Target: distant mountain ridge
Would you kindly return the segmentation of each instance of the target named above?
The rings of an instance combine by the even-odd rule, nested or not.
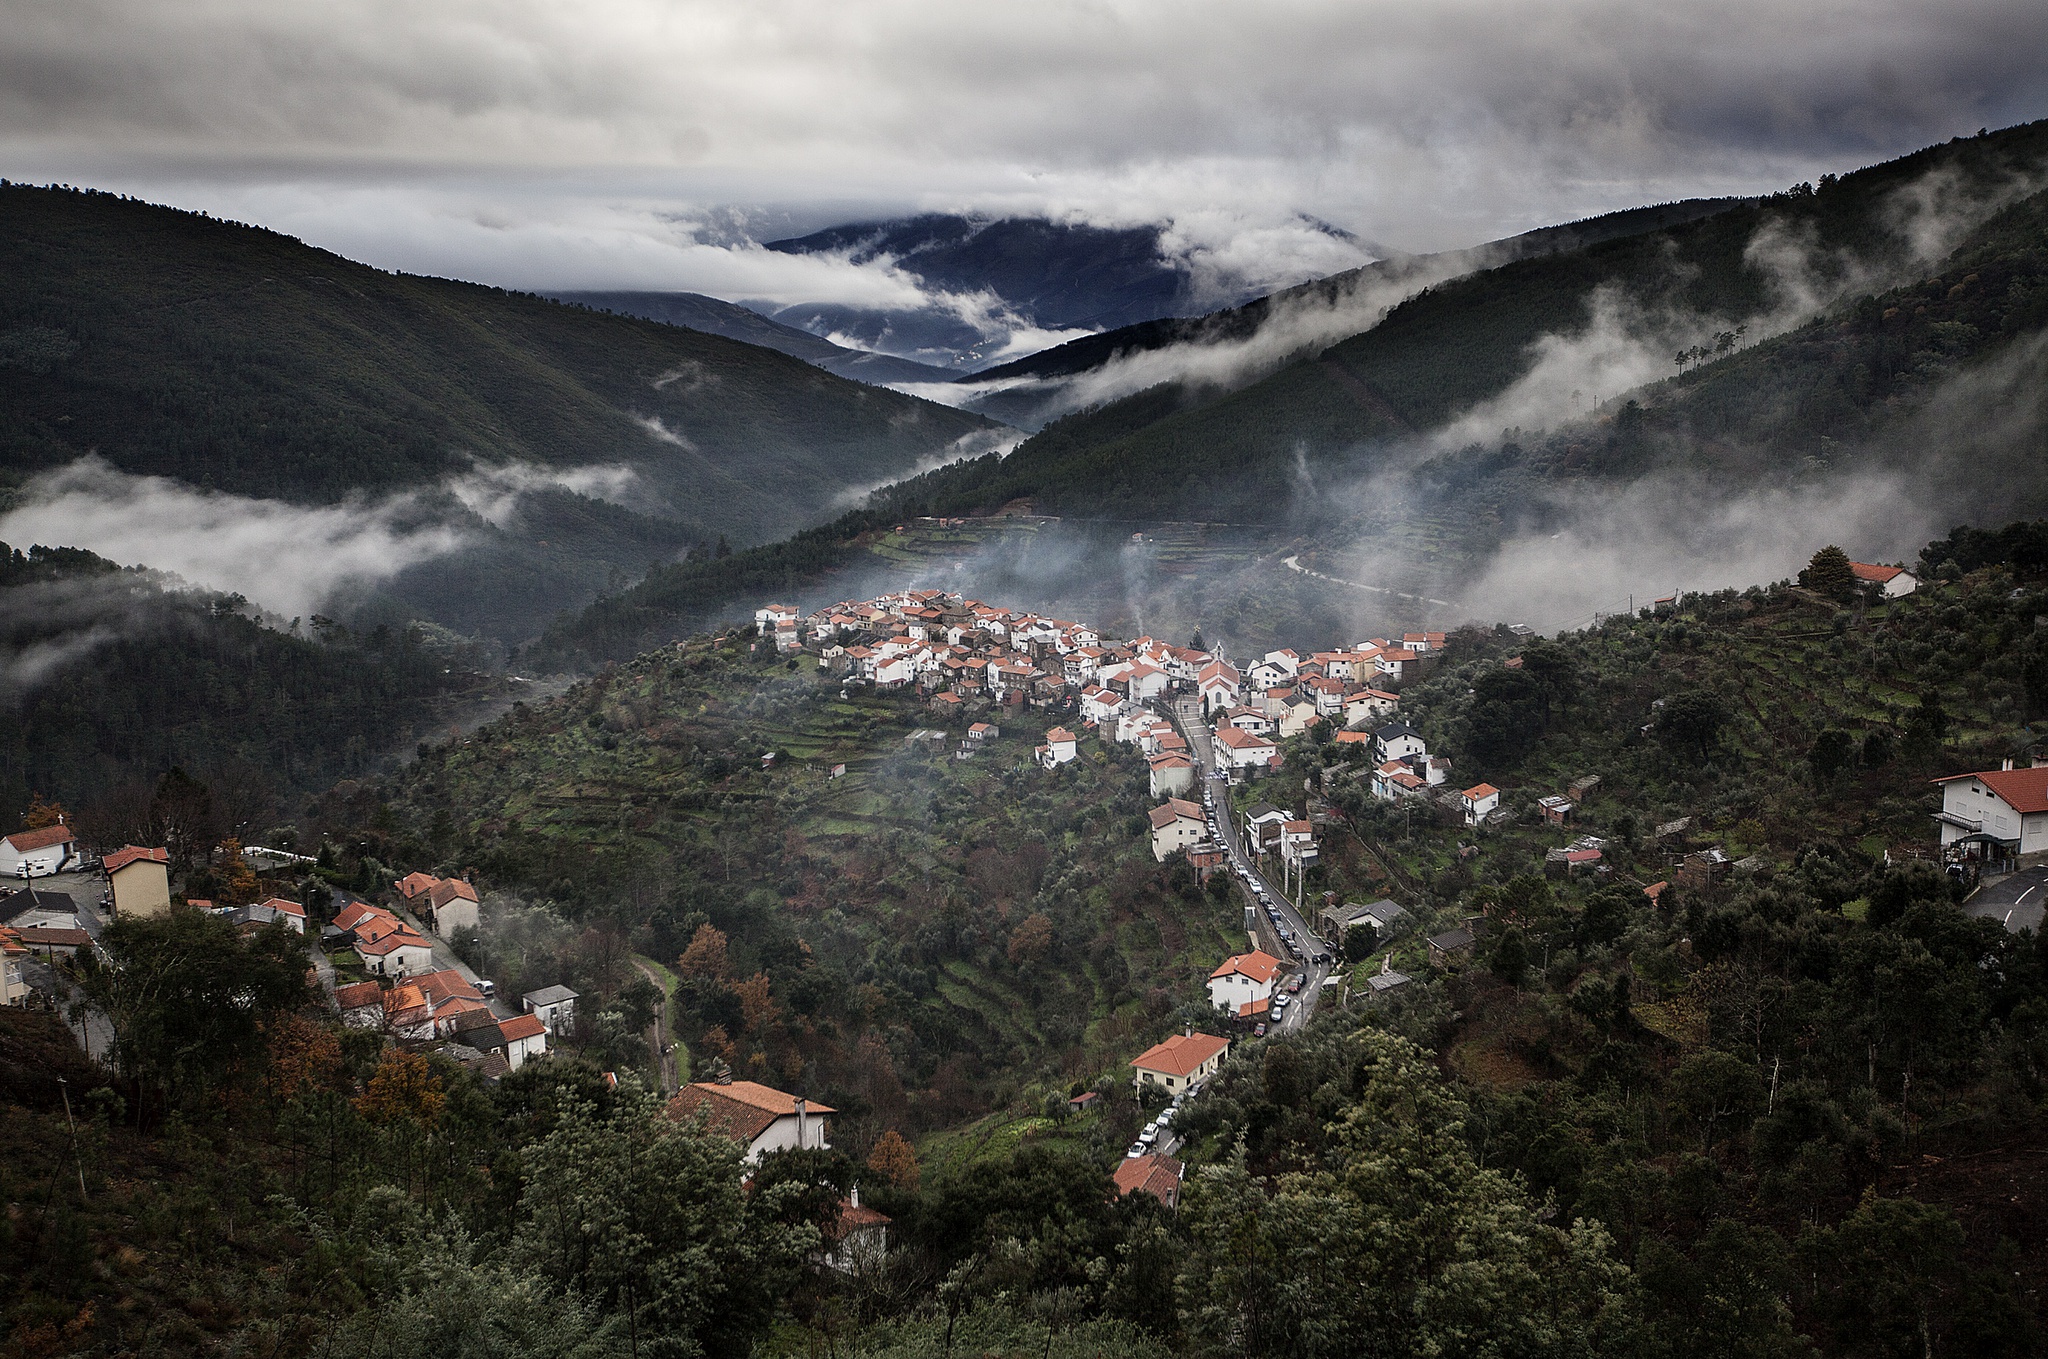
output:
[[[752,309],[701,294],[686,292],[634,291],[571,291],[545,294],[561,302],[697,330],[784,353],[845,378],[877,385],[950,381],[955,375],[952,370],[870,351],[852,349],[776,321]]]
[[[775,319],[818,336],[848,336],[860,346],[966,372],[983,367],[1011,336],[1105,329],[1213,310],[1217,300],[1197,297],[1188,266],[1164,249],[1165,226],[1104,227],[1029,217],[984,218],[953,214],[927,214],[905,219],[846,224],[801,236],[766,242],[767,249],[791,255],[842,255],[855,264],[886,260],[933,291],[934,303],[920,311],[885,311],[832,304],[754,305]],[[947,306],[942,298],[972,300],[972,306]],[[1314,229],[1343,237],[1337,229],[1316,223]]]

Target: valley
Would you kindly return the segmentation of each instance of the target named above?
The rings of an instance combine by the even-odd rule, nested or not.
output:
[[[1005,1356],[2035,1354],[2044,1336],[2036,1165],[2048,1133],[2048,963],[2035,886],[2048,851],[2047,124],[2029,122],[1769,194],[1658,204],[1202,302],[1165,229],[928,212],[768,243],[774,262],[897,270],[930,296],[995,298],[984,311],[739,302],[661,288],[562,288],[549,297],[372,269],[273,233],[103,193],[0,185],[0,425],[0,793],[0,1197],[0,1342],[13,1354]]]

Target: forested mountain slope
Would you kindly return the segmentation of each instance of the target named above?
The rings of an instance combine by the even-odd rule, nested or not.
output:
[[[318,505],[399,494],[417,497],[419,514],[464,524],[474,551],[395,587],[411,607],[449,624],[524,638],[557,609],[588,601],[613,570],[635,573],[691,544],[774,539],[833,513],[849,492],[909,473],[993,428],[982,418],[833,376],[783,354],[707,334],[469,284],[383,273],[270,232],[102,194],[0,186],[0,460],[0,485],[94,454],[121,473],[159,476],[237,496]],[[467,505],[500,501],[485,524],[449,493],[477,480]],[[531,524],[506,507],[524,499],[538,506]]]
[[[422,732],[503,693],[504,683],[485,676],[466,649],[430,645],[418,632],[379,627],[358,634],[323,619],[292,634],[257,623],[241,598],[188,590],[71,548],[15,550],[0,543],[0,806],[11,816],[36,794],[69,806],[84,818],[84,831],[116,839],[135,833],[132,815],[164,772],[178,767],[215,784],[251,837],[294,817],[300,796],[375,770]]]
[[[629,316],[635,316],[718,335],[789,354],[836,375],[874,384],[948,381],[951,371],[886,354],[848,348],[738,305],[695,293],[640,291],[573,291],[550,294],[557,300]]]
[[[1718,331],[1793,322],[1829,303],[1912,282],[1937,266],[1969,229],[2037,182],[2048,161],[2048,125],[2038,123],[1936,147],[1834,180],[1675,226],[1533,258],[1452,280],[1400,304],[1378,325],[1238,391],[1209,396],[1168,385],[1050,425],[999,466],[987,468],[969,497],[991,505],[1028,494],[1042,510],[1159,517],[1274,517],[1289,514],[1296,456],[1370,466],[1378,448],[1410,444],[1510,391],[1551,350],[1614,331],[1613,345],[1713,345]],[[1533,413],[1559,424],[1618,391],[1545,392],[1503,410],[1509,422]]]

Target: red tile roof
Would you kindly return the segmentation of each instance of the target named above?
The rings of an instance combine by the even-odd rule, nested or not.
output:
[[[1170,798],[1165,804],[1150,811],[1149,815],[1152,829],[1162,829],[1184,819],[1206,824],[1202,810],[1194,804],[1184,800]]]
[[[694,1118],[700,1109],[706,1111],[709,1129],[735,1140],[750,1143],[781,1117],[796,1115],[795,1096],[750,1081],[733,1081],[729,1084],[690,1083],[669,1100],[668,1113],[678,1121]],[[807,1102],[807,1113],[828,1115],[837,1112],[828,1106]]]
[[[1112,1176],[1121,1196],[1143,1191],[1151,1194],[1170,1206],[1174,1204],[1183,1175],[1183,1164],[1175,1158],[1149,1153],[1139,1157],[1124,1159]]]
[[[66,826],[59,824],[37,829],[19,831],[5,837],[5,842],[18,852],[27,852],[60,844],[74,842],[75,838]]]
[[[1142,1069],[1183,1077],[1200,1068],[1203,1064],[1227,1049],[1228,1039],[1205,1034],[1174,1035],[1144,1052],[1129,1064]]]
[[[136,862],[145,861],[168,864],[168,851],[163,848],[145,848],[133,846],[127,846],[122,849],[105,856],[102,862],[107,872],[111,874]]]
[[[1857,579],[1878,584],[1887,583],[1905,571],[1903,567],[1878,565],[1850,562],[1852,573]]]
[[[431,875],[421,872],[414,872],[393,884],[401,897],[409,901],[415,898],[424,892],[430,891],[439,880]]]
[[[1490,796],[1497,796],[1501,790],[1489,784],[1482,783],[1465,790],[1462,795],[1469,800],[1476,802]]]
[[[305,907],[300,903],[279,897],[273,897],[259,903],[263,907],[268,908],[280,914],[303,918],[305,914]]]
[[[60,948],[85,948],[91,946],[91,935],[82,929],[71,929],[42,926],[21,928],[17,933],[20,940],[31,947]]]
[[[429,898],[433,906],[438,909],[457,899],[465,900],[474,903],[478,900],[477,894],[472,885],[459,879],[445,879],[438,882],[430,889]]]
[[[2018,812],[2025,814],[2048,812],[2048,765],[2024,770],[1986,771],[1934,780],[1942,784],[1966,778],[1977,778]]]
[[[382,988],[376,981],[365,981],[336,987],[335,1000],[338,1008],[344,1011],[382,1004]]]
[[[1270,982],[1281,966],[1280,960],[1259,950],[1228,958],[1212,972],[1211,979],[1234,974],[1243,975],[1256,982]]]
[[[524,1014],[498,1022],[499,1033],[509,1042],[543,1036],[546,1031],[545,1026],[538,1016],[530,1014]]]

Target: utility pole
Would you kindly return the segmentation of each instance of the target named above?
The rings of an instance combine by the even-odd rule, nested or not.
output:
[[[59,1076],[58,1081],[66,1110],[71,1142],[81,1195],[81,1203],[89,1201],[82,1166],[82,1158],[79,1151],[75,1122],[68,1097],[68,1079]]]

